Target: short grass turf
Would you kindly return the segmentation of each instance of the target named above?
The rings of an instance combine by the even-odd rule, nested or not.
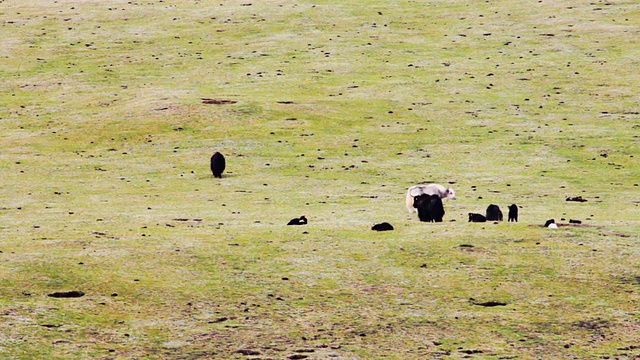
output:
[[[0,0],[0,78],[1,175],[0,182],[0,357],[12,359],[65,359],[354,358],[618,359],[639,357],[640,197],[638,74],[640,10],[635,1],[365,1],[349,3],[334,1],[115,1],[111,2]],[[403,207],[408,186],[434,181],[455,188],[458,200],[445,200],[444,223],[421,223]],[[467,223],[468,212],[482,213],[489,204],[519,205],[519,223]],[[227,168],[222,179],[214,179],[207,166],[214,150],[226,154]],[[550,217],[563,225],[576,218],[583,224],[548,229],[541,226]],[[86,294],[78,298],[53,298],[48,294],[77,290]],[[310,219],[307,226],[284,226],[289,219],[303,215]],[[375,233],[369,227],[386,220],[395,231]],[[565,202],[565,198],[581,196],[588,202]]]

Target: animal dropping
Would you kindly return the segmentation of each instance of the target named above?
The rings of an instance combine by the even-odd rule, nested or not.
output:
[[[201,98],[201,99],[203,104],[225,105],[230,104],[234,104],[238,102],[234,100],[219,99],[203,98]]]
[[[57,298],[77,298],[81,297],[85,295],[85,293],[81,291],[77,291],[73,291],[59,292],[55,292],[47,295],[47,296]]]

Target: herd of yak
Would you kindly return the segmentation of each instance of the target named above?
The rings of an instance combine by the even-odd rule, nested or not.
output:
[[[406,197],[406,206],[410,214],[417,210],[420,221],[427,222],[441,222],[445,213],[442,202],[444,198],[456,199],[455,191],[451,188],[446,188],[439,184],[430,184],[426,185],[416,185],[409,188]],[[503,214],[499,207],[494,204],[490,204],[486,211],[486,215],[475,213],[469,213],[469,222],[503,221]],[[518,209],[517,205],[513,204],[509,206],[508,221],[518,222]]]
[[[456,199],[455,191],[451,188],[447,188],[439,184],[429,184],[427,185],[416,185],[409,188],[406,197],[406,206],[410,214],[417,211],[420,221],[425,222],[441,222],[445,213],[442,200],[446,198],[451,199]],[[498,205],[491,204],[488,207],[485,215],[477,213],[469,213],[469,222],[503,221],[503,214]],[[215,152],[211,158],[210,165],[214,177],[221,178],[226,166],[226,162],[224,156],[219,152]],[[518,209],[517,205],[513,204],[508,207],[508,221],[518,222]],[[373,226],[372,230],[380,231],[393,230],[393,226],[385,222]],[[304,215],[299,218],[295,218],[289,221],[287,225],[303,225],[307,224],[307,219]]]

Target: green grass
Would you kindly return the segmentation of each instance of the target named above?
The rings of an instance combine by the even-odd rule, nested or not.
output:
[[[114,1],[108,4],[68,0],[51,3],[5,0],[0,11],[3,45],[0,51],[0,125],[4,151],[0,155],[0,358],[48,359],[373,358],[597,359],[638,357],[640,253],[638,153],[640,130],[637,65],[640,12],[635,2],[542,1],[340,2],[283,2]],[[452,185],[459,198],[445,201],[444,223],[421,223],[403,207],[406,188],[425,181]],[[468,212],[482,212],[491,204],[520,204],[520,223],[467,223]],[[223,179],[213,179],[207,165],[214,150],[228,158]],[[73,289],[87,293],[79,299],[55,299],[46,294]],[[585,226],[540,227],[549,217],[563,223],[580,218]],[[306,227],[286,227],[286,221],[304,214],[311,220]],[[374,233],[369,227],[386,220],[395,226],[394,232]],[[203,105],[202,97],[237,101],[226,105]],[[566,196],[587,197],[586,203],[565,202]],[[502,302],[506,306],[484,307],[485,302]]]

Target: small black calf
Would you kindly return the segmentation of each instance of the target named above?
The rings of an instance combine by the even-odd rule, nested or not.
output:
[[[485,216],[481,214],[475,213],[469,213],[469,222],[486,222],[487,220]]]
[[[371,229],[375,231],[387,231],[394,230],[393,226],[387,222],[382,222],[384,223],[375,224]]]
[[[576,197],[567,197],[566,200],[567,201],[586,202],[588,200],[581,197],[583,196],[578,196]]]
[[[516,204],[513,204],[508,207],[509,210],[508,215],[508,222],[518,222],[518,208]]]
[[[299,218],[295,218],[290,220],[287,224],[288,225],[306,225],[307,223],[307,219],[304,215]]]

